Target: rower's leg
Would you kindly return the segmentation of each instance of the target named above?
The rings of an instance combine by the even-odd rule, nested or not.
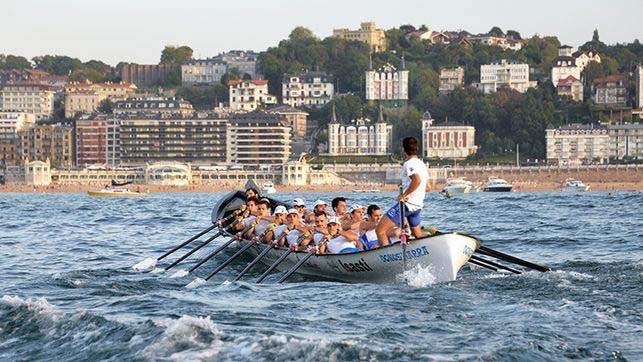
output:
[[[376,228],[376,232],[379,243],[379,246],[385,246],[389,244],[388,235],[389,230],[397,224],[389,218],[388,214],[392,211],[389,211],[385,216],[381,218]]]

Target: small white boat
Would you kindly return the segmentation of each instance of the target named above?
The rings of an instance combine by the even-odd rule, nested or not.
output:
[[[274,186],[274,184],[270,182],[266,182],[263,187],[261,191],[262,194],[273,194],[277,192],[277,191]]]
[[[563,190],[567,192],[584,192],[589,191],[590,187],[590,186],[583,183],[582,181],[571,178],[567,178],[565,182],[564,188]]]
[[[372,188],[374,189],[353,189],[352,192],[357,193],[377,193],[381,192],[380,189]]]
[[[447,181],[447,185],[443,188],[442,192],[446,194],[446,193],[450,194],[463,193],[469,193],[473,186],[472,182],[466,180],[462,178],[448,178]]]
[[[484,187],[483,192],[511,192],[513,187],[510,183],[503,179],[498,178],[491,176],[488,180]]]
[[[88,191],[89,196],[106,197],[144,197],[149,195],[149,192],[132,191],[128,189],[105,189],[97,191]]]

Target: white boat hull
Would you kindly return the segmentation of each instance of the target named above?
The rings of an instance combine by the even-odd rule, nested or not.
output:
[[[451,194],[469,193],[470,192],[472,187],[467,185],[465,186],[446,186],[443,190],[443,192],[447,192]]]
[[[386,247],[349,254],[335,254],[317,255],[311,258],[301,267],[297,270],[297,274],[312,276],[347,282],[374,283],[387,283],[396,282],[404,270],[401,244],[397,243]],[[458,272],[468,261],[471,255],[479,245],[478,240],[473,237],[455,233],[447,233],[410,241],[406,248],[407,262],[407,269],[411,269],[418,265],[429,270],[437,282],[446,282],[455,280]],[[308,254],[304,252],[296,252],[289,255],[276,269],[280,271],[288,270],[300,260]],[[267,265],[274,263],[287,249],[273,249],[261,261]],[[269,245],[261,244],[250,248],[247,252],[255,256]],[[244,245],[250,241],[243,240],[239,244]]]
[[[590,187],[591,186],[585,185],[583,186],[566,186],[564,189],[565,192],[585,192],[589,191]]]

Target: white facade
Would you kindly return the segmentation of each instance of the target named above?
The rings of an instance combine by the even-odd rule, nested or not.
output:
[[[510,88],[522,93],[526,92],[529,88],[537,86],[535,81],[529,81],[529,65],[509,62],[502,60],[502,62],[483,65],[481,65],[480,80],[480,87],[484,94],[488,94],[493,93],[502,88]]]
[[[601,162],[609,156],[609,145],[610,139],[607,129],[599,126],[574,124],[559,128],[546,130],[546,155],[548,161],[556,161],[560,164],[579,164],[583,162],[589,162],[597,159]]]
[[[639,65],[636,70],[636,74],[635,78],[636,84],[636,104],[639,109],[643,109],[643,66]]]
[[[227,71],[227,64],[221,61],[210,59],[204,60],[194,60],[181,65],[181,70],[182,84],[186,85],[203,84],[211,85],[212,84],[216,84],[220,82],[222,77]]]
[[[557,60],[556,66],[552,67],[551,74],[552,84],[556,87],[561,79],[566,79],[567,77],[572,76],[577,80],[581,79],[581,68],[577,67],[575,63],[575,59],[570,57],[559,57]]]
[[[32,113],[17,112],[11,111],[0,111],[0,139],[5,138],[12,138],[17,136],[17,132],[22,129],[27,128],[35,124],[36,119],[36,115]]]
[[[639,159],[643,159],[643,124],[621,124],[619,125],[610,125],[607,127],[609,136],[609,156],[613,158],[621,159],[624,157],[631,157]]]
[[[233,110],[245,110],[249,111],[256,110],[261,105],[277,104],[277,100],[276,97],[268,93],[268,80],[232,80],[228,82],[229,92],[230,108]]]
[[[348,155],[353,156],[376,155],[387,155],[391,153],[392,135],[392,126],[382,122],[371,123],[370,119],[359,119],[353,121],[354,125],[342,125],[337,122],[331,122],[328,126],[328,155],[333,156],[339,156]]]
[[[297,75],[285,75],[282,84],[282,103],[294,107],[300,107],[302,106],[320,108],[332,100],[334,93],[334,86],[330,77],[325,72],[307,72]]]
[[[49,87],[40,85],[25,85],[13,84],[11,85],[5,85],[1,88],[0,95],[0,104],[2,104],[1,110],[22,112],[35,114],[37,119],[44,119],[52,116],[54,107],[54,92]]]
[[[458,88],[464,87],[464,68],[460,67],[452,68],[442,68],[440,72],[439,85],[439,93],[444,94],[448,93]]]
[[[582,71],[586,67],[588,63],[593,61],[597,63],[601,63],[601,59],[599,54],[595,52],[591,51],[578,51],[574,53],[576,64],[581,70]]]
[[[408,100],[408,77],[409,71],[404,68],[404,60],[402,60],[402,69],[398,70],[390,64],[386,64],[377,70],[371,69],[365,72],[366,100],[392,101],[401,100]]]
[[[426,158],[457,159],[463,159],[476,153],[478,148],[475,144],[475,128],[472,126],[457,124],[432,125],[434,121],[427,111],[422,118],[422,137],[424,150],[423,155]]]

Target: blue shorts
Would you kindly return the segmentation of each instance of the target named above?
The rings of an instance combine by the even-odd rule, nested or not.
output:
[[[352,253],[361,251],[361,249],[352,247],[348,247],[350,248],[345,248],[341,250],[340,250],[338,254]]]
[[[364,246],[365,250],[369,250],[374,248],[377,246],[379,246],[379,241],[378,239],[372,240],[368,240],[368,236],[367,238],[366,234],[362,234],[359,239],[359,240]]]
[[[404,213],[409,225],[411,228],[419,226],[421,223],[421,214],[420,216],[421,209],[411,212],[409,211],[408,207],[404,204]],[[399,208],[399,202],[397,204],[387,211],[386,215],[395,225],[399,226],[400,217]]]

